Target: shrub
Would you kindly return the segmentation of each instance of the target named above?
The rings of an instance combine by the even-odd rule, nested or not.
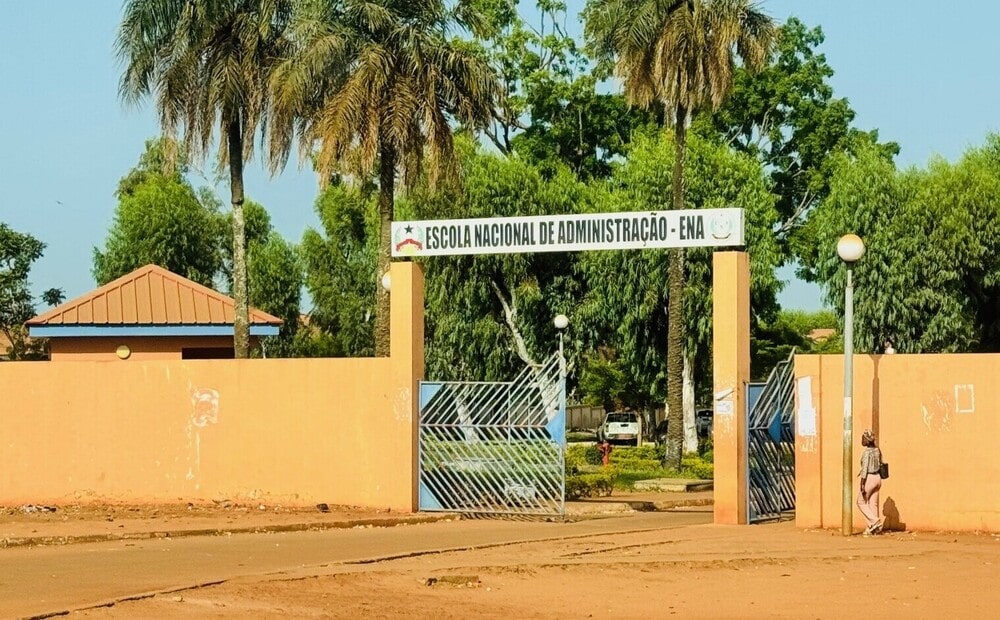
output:
[[[601,465],[601,455],[596,445],[572,445],[567,448],[565,457],[566,461],[567,469],[574,467],[578,468],[582,465]]]
[[[685,477],[708,480],[714,478],[714,466],[712,462],[705,459],[705,458],[694,453],[690,453],[682,457],[681,470],[681,474]]]
[[[655,445],[647,444],[635,447],[627,447],[621,448],[623,455],[628,455],[628,458],[631,458],[647,460],[660,460],[662,457],[662,450]]]
[[[610,496],[615,484],[615,474],[610,471],[604,471],[597,473],[578,474],[566,476],[566,499],[571,500],[588,497]]]
[[[698,444],[698,453],[710,461],[712,460],[712,454],[714,447],[713,437],[710,434],[709,436],[700,438]]]

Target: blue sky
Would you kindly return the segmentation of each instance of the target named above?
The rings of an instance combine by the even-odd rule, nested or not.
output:
[[[16,230],[32,234],[48,244],[44,257],[36,263],[31,276],[34,291],[61,286],[70,299],[92,289],[92,247],[103,245],[116,203],[113,194],[118,179],[135,164],[146,139],[158,133],[153,105],[126,110],[117,98],[119,68],[112,51],[122,5],[117,0],[6,2],[0,24],[0,219]],[[883,139],[897,141],[902,146],[901,165],[922,165],[935,153],[953,161],[969,146],[978,144],[998,126],[994,111],[1000,85],[992,66],[1000,55],[1000,38],[994,36],[1000,5],[968,2],[968,8],[926,0],[767,0],[762,8],[782,23],[793,13],[810,26],[821,25],[827,37],[822,50],[836,72],[832,82],[838,96],[847,96],[857,113],[856,124],[863,129],[878,128]],[[319,225],[312,208],[317,188],[313,174],[293,166],[272,180],[257,161],[248,167],[247,194],[267,207],[278,230],[289,240],[299,241],[306,227]],[[814,309],[822,305],[819,288],[792,280],[790,272],[781,274],[790,283],[780,297],[784,307]],[[582,0],[568,0],[572,12],[582,7]]]

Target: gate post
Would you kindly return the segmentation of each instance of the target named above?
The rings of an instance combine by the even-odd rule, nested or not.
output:
[[[719,524],[744,524],[748,523],[747,506],[747,453],[746,386],[750,378],[750,279],[748,254],[744,252],[714,252],[713,257],[713,308],[714,502],[714,523]]]
[[[398,426],[386,434],[386,454],[396,454],[400,468],[389,475],[383,484],[407,485],[392,495],[405,503],[391,508],[415,513],[419,509],[418,496],[418,434],[419,412],[418,383],[424,376],[424,279],[422,267],[416,262],[392,262],[390,270],[390,348],[391,382],[389,392],[394,421]]]

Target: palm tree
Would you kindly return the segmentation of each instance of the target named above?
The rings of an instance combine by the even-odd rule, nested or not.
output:
[[[147,96],[154,96],[163,134],[174,137],[183,128],[183,145],[190,156],[203,160],[212,145],[214,130],[218,127],[220,169],[228,166],[233,219],[233,294],[235,301],[234,338],[235,355],[240,359],[249,355],[248,298],[244,214],[244,163],[251,158],[255,133],[266,121],[270,106],[267,87],[271,73],[288,46],[284,33],[290,19],[293,0],[127,0],[115,47],[125,68],[120,83],[120,96],[127,104],[135,104]]]
[[[673,123],[675,150],[672,186],[672,209],[684,209],[683,173],[687,124],[693,114],[702,109],[718,109],[732,87],[737,55],[750,70],[760,69],[767,60],[776,31],[773,21],[757,9],[752,0],[589,0],[585,12],[586,20],[585,31],[588,42],[598,61],[607,66],[613,63],[615,75],[622,80],[625,95],[631,105],[651,109],[662,106],[665,123]],[[667,389],[668,429],[666,463],[679,468],[682,454],[683,427],[682,408],[684,321],[684,255],[682,249],[671,249],[668,263],[668,296]]]
[[[475,31],[482,16],[464,2],[451,10],[443,0],[302,0],[295,13],[292,32],[296,48],[291,58],[280,66],[272,82],[275,111],[270,128],[272,168],[277,169],[285,164],[296,132],[301,156],[309,156],[318,143],[315,164],[324,180],[337,169],[367,179],[378,170],[380,238],[374,286],[376,298],[375,350],[378,357],[389,354],[389,298],[377,283],[389,267],[391,234],[397,173],[409,185],[419,177],[426,158],[431,186],[453,163],[452,123],[457,121],[476,129],[488,126],[500,91],[496,76],[484,58],[448,33],[461,30]]]

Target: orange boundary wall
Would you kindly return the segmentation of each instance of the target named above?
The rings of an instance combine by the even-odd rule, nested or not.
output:
[[[0,389],[4,413],[0,433],[0,504],[88,501],[168,502],[215,499],[256,500],[306,505],[317,502],[416,511],[417,383],[423,376],[423,275],[416,263],[392,264],[391,358],[175,361],[0,363]]]
[[[854,359],[853,473],[856,477],[862,448],[860,438],[865,427],[876,431],[885,460],[890,463],[890,478],[884,482],[881,493],[882,513],[888,529],[1000,531],[1000,461],[997,450],[1000,433],[1000,355],[980,354],[924,355],[857,355]],[[796,356],[796,524],[800,527],[840,528],[842,499],[843,409],[843,356]],[[863,519],[853,503],[855,529],[863,528]]]

